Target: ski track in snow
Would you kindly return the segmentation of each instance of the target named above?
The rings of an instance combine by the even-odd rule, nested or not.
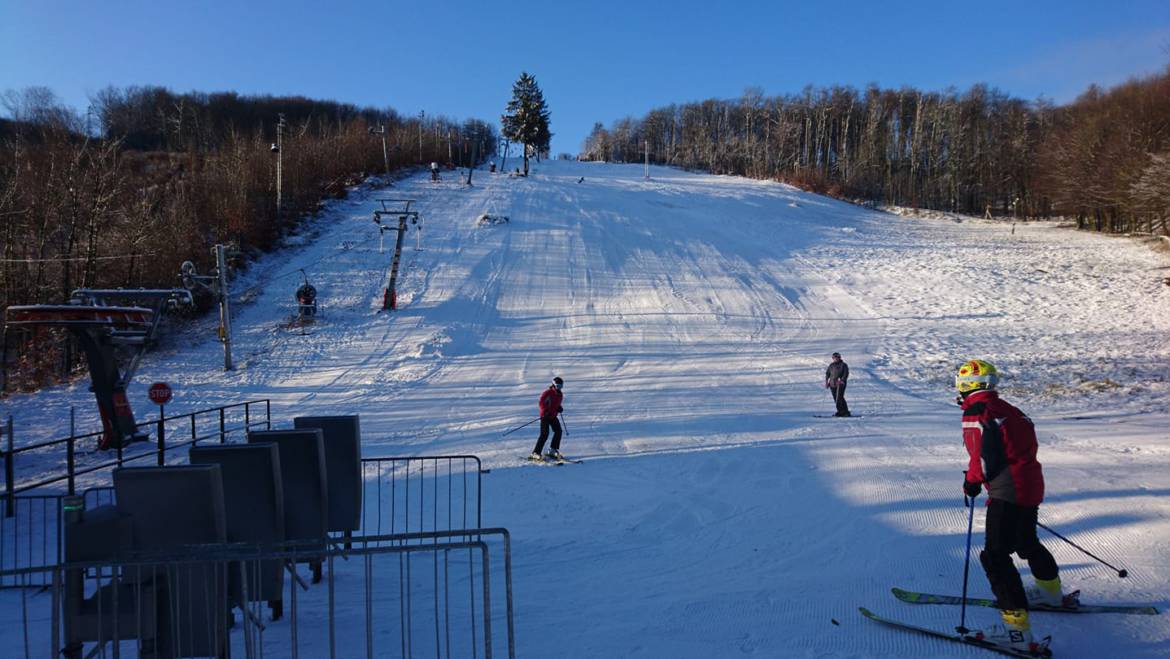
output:
[[[947,593],[960,590],[966,525],[959,480],[965,461],[951,386],[954,368],[966,358],[985,357],[1004,370],[1003,394],[1037,421],[1048,492],[1040,519],[1131,575],[1123,580],[1041,531],[1069,586],[1084,590],[1084,600],[1170,605],[1170,449],[1167,439],[1170,289],[1160,283],[1170,258],[1130,239],[1079,233],[1052,224],[904,217],[871,211],[771,183],[653,168],[645,181],[640,166],[547,162],[527,179],[478,172],[470,189],[453,173],[435,185],[423,173],[381,190],[360,185],[309,222],[295,246],[262,259],[235,281],[235,371],[224,374],[212,318],[171,338],[144,361],[129,395],[141,419],[151,417],[145,388],[158,379],[176,387],[171,414],[247,399],[269,398],[280,426],[299,414],[361,414],[365,455],[476,454],[486,463],[484,522],[512,531],[518,654],[524,657],[974,657],[985,652],[887,629],[860,618],[858,604],[900,620],[948,630],[958,624],[959,608],[896,603],[890,586]],[[1170,657],[1170,617],[1040,615],[1033,622],[1038,634],[1052,634],[1057,657]],[[2,401],[16,419],[18,444],[66,434],[69,405],[77,406],[82,428],[95,423],[84,382]],[[534,442],[536,425],[503,438],[500,433],[535,417],[537,394],[558,374],[566,378],[564,451],[588,461],[551,470],[517,466]],[[381,253],[371,216],[379,198],[415,198],[423,226],[420,252],[412,230],[405,239],[397,312],[379,312],[393,246]],[[851,365],[851,419],[813,418],[833,410],[821,376],[834,349]],[[321,318],[302,335],[286,330],[301,267],[320,292]],[[40,455],[17,466],[21,477],[57,468],[58,455]],[[973,548],[972,593],[989,594],[977,561],[979,535]],[[20,600],[0,592],[7,630],[18,617]],[[511,217],[507,225],[476,227],[483,212]],[[970,610],[969,627],[993,622],[995,611]]]

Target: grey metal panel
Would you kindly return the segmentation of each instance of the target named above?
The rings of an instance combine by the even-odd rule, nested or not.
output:
[[[119,468],[113,471],[113,478],[118,510],[131,515],[135,550],[169,549],[182,546],[226,542],[226,520],[221,473],[217,465],[193,465],[189,466],[146,467]]]
[[[227,520],[227,541],[263,544],[275,544],[285,541],[284,499],[279,460],[279,447],[274,443],[193,446],[188,453],[191,464],[217,464],[222,476]],[[245,563],[244,579],[248,585],[248,600],[273,602],[282,600],[284,570],[282,562],[274,560],[257,563],[250,561]],[[236,601],[243,601],[243,592],[238,578],[233,578],[232,588]]]
[[[118,511],[130,514],[135,550],[146,552],[226,542],[226,519],[221,472],[218,465],[119,468],[113,471],[113,479]],[[123,576],[123,580],[140,581],[167,594],[159,600],[156,644],[163,656],[221,656],[226,647],[229,590],[227,571],[214,565],[174,564]],[[171,615],[177,610],[183,615]]]
[[[356,531],[360,529],[363,491],[361,469],[361,443],[359,415],[341,416],[314,416],[294,418],[294,427],[300,429],[318,428],[323,431],[328,491],[328,530],[333,532],[344,531]]]
[[[322,431],[318,429],[278,430],[248,432],[248,444],[270,442],[278,445],[284,503],[286,540],[313,540],[326,538],[327,534],[328,493],[323,436]]]
[[[279,446],[274,443],[232,444],[191,447],[188,460],[193,464],[217,464],[221,472],[225,502],[228,542],[277,543],[285,541],[284,497],[279,458]]]
[[[66,562],[102,561],[129,554],[133,546],[133,537],[130,517],[119,511],[112,504],[85,510],[81,521],[65,524],[64,542],[65,558]]]

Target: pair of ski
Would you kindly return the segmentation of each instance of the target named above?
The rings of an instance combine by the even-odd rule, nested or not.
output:
[[[878,615],[864,607],[858,608],[865,617],[885,625],[946,640],[989,650],[1010,656],[1030,658],[1047,658],[1053,655],[1046,645],[1039,646],[1035,652],[1024,651],[997,644],[969,635],[932,629],[902,622]],[[1149,606],[1102,605],[1082,604],[1074,608],[1035,606],[1029,607],[1035,611],[1082,614],[1095,613],[1112,613],[1146,615],[1157,615],[1157,608]],[[937,604],[956,605],[964,603],[963,597],[907,591],[899,588],[893,588],[892,592],[896,598],[904,602],[919,604]],[[965,601],[967,605],[997,608],[996,601],[992,599],[968,597]]]
[[[524,462],[531,464],[549,466],[561,466],[565,464],[580,464],[584,461],[580,459],[574,459],[563,457],[558,459],[556,458],[551,458],[546,456],[539,460],[525,457]]]

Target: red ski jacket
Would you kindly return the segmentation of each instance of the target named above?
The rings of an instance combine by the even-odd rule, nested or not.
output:
[[[543,392],[539,400],[539,410],[541,418],[555,418],[561,410],[563,398],[563,393],[554,386],[551,386]]]
[[[984,390],[971,393],[961,404],[963,411],[962,426],[964,443],[969,455],[969,464],[966,478],[968,482],[984,484],[990,498],[1026,506],[1037,506],[1043,501],[1044,485],[1041,465],[1036,459],[1038,445],[1033,424],[1025,414],[1015,407],[1000,399],[997,392]]]

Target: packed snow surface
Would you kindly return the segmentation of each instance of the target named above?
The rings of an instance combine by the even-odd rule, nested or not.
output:
[[[1170,360],[1170,257],[1140,240],[1076,232],[1058,224],[890,214],[868,210],[773,183],[652,168],[646,180],[641,166],[545,162],[528,179],[477,172],[470,188],[450,176],[435,185],[423,173],[386,189],[362,186],[312,219],[293,247],[264,258],[235,282],[235,371],[225,372],[210,320],[173,338],[145,360],[130,394],[141,418],[150,416],[145,388],[162,379],[177,390],[170,414],[248,399],[271,399],[277,420],[303,414],[361,414],[365,456],[476,454],[486,466],[484,523],[512,532],[518,657],[973,657],[984,652],[888,629],[860,617],[856,607],[947,631],[959,623],[958,607],[904,605],[890,597],[889,587],[953,594],[961,589],[967,518],[959,485],[966,460],[951,383],[956,366],[968,358],[987,358],[1003,371],[1002,394],[1036,421],[1048,491],[1040,520],[1130,574],[1126,580],[1044,532],[1068,587],[1082,589],[1084,601],[1170,606],[1170,447],[1166,406]],[[1170,616],[1036,614],[1032,625],[1060,657],[1170,657]],[[22,442],[66,432],[69,406],[77,406],[81,425],[93,423],[91,395],[80,384],[4,400]],[[586,462],[558,468],[529,467],[519,461],[533,449],[536,425],[503,437],[502,433],[536,417],[536,399],[555,374],[565,378],[565,452]],[[380,312],[391,252],[381,253],[372,214],[382,197],[416,198],[423,231],[406,235],[396,312]],[[822,376],[832,351],[841,351],[852,372],[847,395],[855,418],[837,419]],[[302,267],[319,292],[321,319],[304,331],[287,328]],[[997,621],[994,609],[970,609],[968,627]],[[972,593],[988,597],[989,588],[973,556]],[[983,509],[975,517],[975,550],[981,543]],[[478,221],[484,214],[510,218],[499,225]]]

